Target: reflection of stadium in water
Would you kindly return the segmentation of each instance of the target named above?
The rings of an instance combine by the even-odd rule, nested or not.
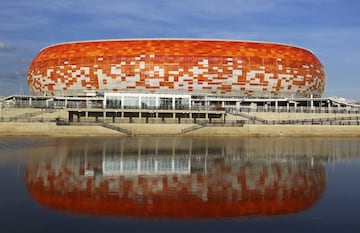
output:
[[[202,218],[231,217],[249,215],[268,215],[293,213],[304,210],[314,205],[324,192],[326,184],[326,173],[324,164],[321,160],[306,156],[295,156],[291,158],[279,155],[273,156],[252,156],[244,155],[244,151],[238,150],[236,154],[232,147],[210,143],[194,143],[186,140],[181,142],[171,140],[164,144],[137,140],[126,140],[119,143],[105,143],[101,146],[89,144],[82,147],[69,147],[64,150],[66,155],[53,157],[53,159],[28,164],[26,168],[26,182],[29,192],[36,201],[51,208],[82,214],[159,217],[192,218]]]

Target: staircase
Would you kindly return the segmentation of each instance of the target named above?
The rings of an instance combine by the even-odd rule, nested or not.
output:
[[[201,122],[203,123],[199,123],[187,128],[181,130],[181,131],[180,135],[191,132],[204,127],[207,126],[207,122]]]
[[[128,136],[133,136],[132,132],[128,130],[114,125],[104,122],[100,125],[103,127],[113,130],[126,134]]]
[[[243,117],[249,120],[255,122],[253,123],[257,122],[262,124],[266,124],[264,123],[268,122],[264,119],[259,117],[254,116],[250,116],[250,115],[243,113],[239,112],[234,115],[237,115]]]
[[[55,110],[53,109],[45,109],[47,110],[43,109],[45,110],[41,110],[34,112],[29,113],[25,113],[12,117],[10,117],[10,121],[27,120],[28,122],[30,118],[41,115],[42,114],[55,112]]]

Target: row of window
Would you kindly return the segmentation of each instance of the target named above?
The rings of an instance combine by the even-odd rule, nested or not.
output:
[[[105,97],[105,102],[106,108],[114,108],[112,109],[121,108],[128,108],[151,109],[175,109],[179,110],[184,109],[188,109],[191,101],[190,96],[186,97],[172,97],[150,96],[128,96],[110,95]]]

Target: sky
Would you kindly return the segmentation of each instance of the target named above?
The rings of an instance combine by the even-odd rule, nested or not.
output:
[[[56,1],[44,0],[1,0],[0,21],[0,96],[6,96],[14,94],[29,94],[26,80],[27,70],[31,61],[42,48],[52,44],[74,41],[106,39],[141,38],[199,38],[264,41],[288,44],[310,49],[319,59],[325,68],[327,81],[324,97],[341,97],[354,100],[360,100],[360,0],[354,0],[176,0],[60,0]]]

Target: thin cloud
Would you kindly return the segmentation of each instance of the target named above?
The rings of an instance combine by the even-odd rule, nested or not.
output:
[[[0,72],[0,80],[6,80],[13,81],[26,80],[27,72],[24,70],[15,70],[17,71],[9,72]]]
[[[16,50],[17,49],[13,46],[5,42],[1,42],[0,40],[0,52],[11,52]]]

